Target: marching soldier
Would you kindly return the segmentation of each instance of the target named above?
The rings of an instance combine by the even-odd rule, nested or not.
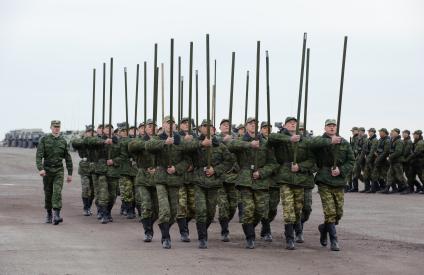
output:
[[[363,147],[363,151],[365,159],[364,176],[364,189],[359,192],[361,193],[371,193],[372,172],[374,169],[375,154],[378,142],[378,141],[375,128],[370,128],[368,131],[368,136],[369,136],[366,140]]]
[[[366,143],[367,136],[365,133],[365,128],[363,127],[359,127],[358,132],[356,144],[353,149],[355,160],[353,171],[352,188],[347,191],[350,192],[358,192],[359,180],[365,181],[363,180],[361,173],[363,169],[364,171],[365,161],[365,155],[363,151],[364,144]]]
[[[412,147],[412,152],[407,159],[407,163],[409,164],[409,174],[410,174],[408,178],[410,179],[409,185],[415,186],[417,187],[415,192],[418,193],[422,189],[421,194],[424,194],[424,189],[422,185],[424,182],[424,177],[423,173],[424,169],[424,143],[422,134],[422,130],[416,130],[413,135],[414,141]],[[421,182],[421,183],[416,180],[417,175]]]
[[[403,161],[402,166],[403,164],[403,169],[407,178],[407,180],[408,188],[404,188],[406,189],[401,192],[401,194],[407,194],[414,193],[414,182],[415,178],[411,178],[410,166],[407,162],[408,158],[412,153],[412,149],[413,143],[412,143],[409,130],[404,130],[403,132],[402,130],[402,135],[404,147],[403,153]]]
[[[351,132],[352,132],[352,136],[350,139],[350,143],[352,150],[354,154],[355,160],[357,156],[357,153],[358,141],[360,137],[359,134],[359,128],[357,127],[352,127]],[[351,174],[350,172],[347,178],[348,184],[345,189],[345,192],[349,192],[354,189],[353,182],[354,171],[352,170]]]
[[[383,190],[386,186],[386,181],[388,169],[389,164],[387,159],[390,153],[390,137],[388,136],[388,132],[386,128],[381,128],[379,131],[380,138],[377,145],[376,149],[374,153],[375,155],[374,168],[372,172],[372,180],[371,193],[375,193],[378,191]]]
[[[406,185],[404,177],[404,173],[403,169],[402,164],[404,160],[403,158],[404,154],[404,145],[401,139],[400,132],[399,128],[395,128],[390,132],[391,142],[390,153],[388,158],[390,165],[387,176],[387,187],[381,192],[387,194],[392,193],[396,193],[397,191],[401,192],[406,189]],[[393,189],[390,193],[390,186]]]
[[[63,159],[65,159],[68,175],[66,180],[69,184],[72,180],[72,176],[73,168],[72,159],[69,153],[67,142],[60,134],[61,121],[57,120],[53,120],[50,127],[51,131],[51,134],[44,136],[40,141],[37,147],[36,158],[36,166],[43,180],[45,199],[45,208],[47,212],[46,223],[52,223],[52,218],[55,226],[64,221],[60,214],[62,206],[62,199],[61,194],[63,185],[64,177]],[[52,217],[52,208],[54,211],[54,216]]]

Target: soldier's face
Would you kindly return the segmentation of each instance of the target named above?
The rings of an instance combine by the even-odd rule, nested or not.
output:
[[[110,129],[108,126],[106,129],[105,127],[103,133],[104,131],[104,135],[108,136],[109,135],[111,130]]]
[[[184,122],[180,124],[180,129],[183,131],[188,131],[189,125],[188,121],[186,122]]]
[[[363,131],[359,131],[359,134],[357,134],[361,137],[365,135],[365,132]]]
[[[356,134],[357,136],[359,132],[357,131],[359,130],[353,130],[352,133],[355,137]]]
[[[86,131],[84,134],[85,138],[86,137],[92,136],[93,131]]]
[[[384,131],[380,131],[379,134],[380,138],[383,138],[387,136],[387,135]]]
[[[103,131],[103,128],[99,127],[99,129],[98,127],[96,131],[97,135],[102,135]]]
[[[375,135],[375,133],[371,131],[368,131],[368,136],[371,137],[374,135]]]
[[[337,128],[335,124],[331,124],[326,126],[325,125],[325,130],[326,134],[332,136],[336,134],[336,132]]]
[[[264,136],[268,136],[269,134],[268,127],[266,126],[261,128],[261,132]]]
[[[403,139],[405,139],[409,138],[409,134],[407,132],[403,132],[402,135]]]
[[[52,134],[56,135],[60,133],[60,127],[54,126],[51,127]]]
[[[229,130],[230,126],[228,122],[224,122],[220,125],[220,129],[221,133],[223,133],[228,134],[229,132]]]
[[[417,134],[413,134],[414,140],[418,140],[420,136]]]
[[[127,131],[125,130],[121,130],[118,132],[120,137],[127,137]]]
[[[206,137],[207,133],[207,127],[205,126],[201,126],[200,129],[201,134],[205,135]]]
[[[391,131],[390,135],[392,139],[393,138],[396,138],[399,134],[395,131]]]
[[[254,133],[255,131],[256,122],[254,121],[250,121],[252,122],[247,123],[246,128],[246,130],[250,133]]]
[[[138,131],[140,135],[144,135],[145,133],[145,127],[143,126],[141,127],[140,128],[139,126]]]
[[[164,122],[162,126],[164,130],[168,133],[170,132],[170,123],[168,122]]]
[[[292,120],[288,121],[286,124],[285,122],[284,128],[285,128],[290,132],[292,132],[296,130],[297,122],[295,120]]]
[[[240,128],[238,131],[238,133],[241,137],[242,134],[243,136],[245,132],[245,128]]]
[[[145,130],[148,135],[152,135],[153,133],[153,126],[154,128],[153,124],[149,124],[146,126],[146,130]]]
[[[130,129],[129,133],[131,136],[135,136],[137,134],[135,129],[133,128],[131,129]]]

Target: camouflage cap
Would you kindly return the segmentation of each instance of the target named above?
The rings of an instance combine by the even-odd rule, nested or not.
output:
[[[249,119],[248,117],[245,124],[251,123],[252,122],[257,120],[253,117],[249,117]]]
[[[95,130],[94,129],[93,125],[89,124],[91,125],[86,125],[85,128],[86,133],[87,132]]]
[[[206,119],[203,119],[201,125],[201,126],[206,127],[208,124]],[[214,127],[213,126],[211,123],[211,121],[209,121],[209,126],[210,126]]]
[[[116,134],[119,132],[119,128],[116,128],[113,133]]]
[[[236,129],[238,130],[243,129],[245,129],[245,126],[243,124],[239,124]]]
[[[268,126],[271,127],[273,126],[269,124],[265,121],[264,121],[262,122],[261,123],[261,128],[268,127]]]
[[[154,123],[153,119],[147,119],[146,121],[146,125],[148,125],[152,124],[156,125],[158,124]]]
[[[397,132],[399,135],[400,133],[400,129],[398,128],[393,128],[392,131]]]
[[[105,124],[104,127],[105,128],[112,128],[113,129],[114,128],[113,125],[109,124]]]
[[[172,117],[168,115],[169,116],[165,116],[163,120],[163,122],[170,122],[171,121],[175,123],[175,122],[174,118],[170,118]]]
[[[379,129],[379,132],[386,132],[384,133],[388,134],[388,130],[386,128],[383,128]]]
[[[189,120],[189,118],[188,117],[185,117],[181,118],[181,119],[179,123],[181,124],[185,122],[188,122]]]
[[[103,124],[99,124],[97,128],[101,128],[100,129],[104,128],[104,125]]]
[[[337,123],[336,119],[326,119],[325,124],[325,126],[332,125],[337,125]]]
[[[51,127],[61,127],[61,121],[59,120],[52,120],[51,123]]]
[[[138,126],[138,128],[143,127],[145,126],[144,122],[141,122]]]
[[[410,131],[406,129],[401,132],[403,133],[408,133],[406,134],[410,135]]]
[[[359,127],[358,130],[364,132],[365,132],[365,128],[363,127]]]
[[[123,130],[127,129],[128,125],[126,122],[121,122],[123,123],[117,123],[118,130]]]
[[[376,133],[376,129],[374,128],[369,128],[368,130],[369,132],[373,132]]]
[[[293,120],[297,122],[297,119],[295,117],[289,116],[290,117],[286,117],[285,122],[285,124],[289,122],[289,121],[293,121]]]
[[[351,131],[355,131],[359,130],[359,128],[355,126],[356,127],[352,127]]]
[[[414,130],[414,135],[422,135],[422,131],[420,130],[416,130],[415,132]]]
[[[223,123],[228,122],[229,123],[230,122],[229,119],[225,118],[223,118],[220,123],[220,127]]]

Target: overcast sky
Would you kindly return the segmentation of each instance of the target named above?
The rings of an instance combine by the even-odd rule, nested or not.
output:
[[[101,84],[102,62],[106,62],[109,71],[109,58],[114,56],[113,109],[113,123],[125,121],[123,66],[128,66],[130,119],[134,117],[135,77],[136,63],[148,62],[148,117],[152,110],[153,43],[158,43],[159,52],[158,63],[165,63],[165,98],[167,113],[169,108],[169,50],[170,38],[174,38],[176,56],[182,55],[182,69],[185,80],[184,95],[188,96],[188,71],[189,42],[194,41],[194,67],[199,71],[200,117],[205,118],[206,100],[205,34],[210,33],[211,60],[217,59],[217,120],[228,116],[231,58],[231,52],[236,51],[235,87],[233,121],[238,123],[244,119],[245,77],[247,69],[251,72],[250,85],[249,114],[254,116],[254,100],[256,65],[256,41],[261,40],[260,119],[266,119],[265,50],[269,50],[270,62],[271,117],[273,122],[283,120],[287,115],[296,115],[300,71],[302,38],[304,31],[308,33],[308,45],[311,49],[308,121],[308,127],[318,133],[322,132],[324,119],[336,118],[344,34],[349,36],[347,55],[341,129],[343,135],[348,136],[351,126],[423,129],[424,77],[424,2],[419,0],[345,1],[340,0],[324,1],[220,1],[130,1],[80,0],[60,1],[0,0],[0,55],[1,139],[8,130],[19,128],[43,128],[46,132],[52,119],[60,119],[64,129],[80,129],[91,122],[92,69],[97,67],[96,124],[101,121]],[[143,99],[140,93],[139,114],[142,114]],[[187,114],[188,97],[185,97],[184,113]],[[177,71],[175,66],[175,96]]]

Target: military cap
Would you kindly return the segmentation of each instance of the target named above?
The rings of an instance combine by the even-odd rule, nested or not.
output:
[[[103,124],[99,124],[98,127],[98,128],[102,128],[100,129],[104,128],[104,125]]]
[[[406,134],[410,135],[410,131],[406,129],[401,132],[403,133],[408,133]]]
[[[156,123],[154,123],[153,119],[147,119],[146,121],[146,125],[152,124],[156,125]]]
[[[357,127],[352,127],[351,131],[356,131],[360,129]]]
[[[136,127],[134,126],[130,126],[129,129],[136,129]]]
[[[86,125],[86,128],[85,126],[86,130],[85,131],[87,132],[95,130],[94,129],[93,125],[89,124],[91,125]]]
[[[51,127],[60,127],[61,125],[61,121],[57,120],[52,120],[51,123]]]
[[[365,132],[365,128],[363,127],[359,127],[358,130],[364,132]]]
[[[129,125],[125,122],[121,122],[123,123],[119,123],[117,124],[118,130],[125,130],[127,127]]]
[[[175,122],[174,118],[172,118],[169,116],[165,116],[163,122],[171,122],[169,121]]]
[[[223,118],[220,123],[220,127],[223,123],[228,122],[229,123],[230,122],[229,119],[225,118]]]
[[[261,123],[261,128],[267,127],[269,127],[267,126],[272,127],[272,125],[267,125],[269,124],[265,121],[264,121],[262,122]]]
[[[185,122],[188,122],[189,120],[189,118],[188,117],[185,117],[181,118],[181,119],[179,123],[181,124]]]
[[[288,116],[290,117],[286,117],[285,122],[285,124],[288,123],[288,122],[293,120],[297,122],[297,119],[294,117]]]
[[[145,126],[144,122],[141,122],[138,126],[138,128],[143,127]]]
[[[416,130],[415,132],[414,130],[414,135],[422,135],[422,131],[420,130]]]
[[[113,125],[109,124],[105,124],[104,127],[105,128],[112,128],[113,129],[114,128]]]
[[[207,120],[205,119],[203,119],[201,125],[201,126],[205,126],[206,127],[208,125]],[[213,127],[214,126],[210,123],[209,124],[209,125]],[[208,121],[210,122],[212,121]]]
[[[337,121],[334,119],[326,119],[325,124],[325,126],[331,125],[334,124],[332,125],[337,125]]]
[[[236,129],[239,130],[239,129],[243,129],[246,127],[242,124],[239,124]]]
[[[246,124],[247,124],[251,122],[255,121],[257,120],[253,117],[249,117],[248,119],[247,117]]]
[[[399,135],[400,133],[400,129],[398,128],[393,128],[392,131],[394,131],[398,133]]]
[[[368,130],[369,132],[373,132],[376,133],[376,129],[374,128],[369,128]]]
[[[388,130],[386,128],[383,128],[379,129],[379,132],[386,132],[384,133],[388,134]]]
[[[114,130],[114,134],[117,134],[119,130],[119,128],[117,128]]]

